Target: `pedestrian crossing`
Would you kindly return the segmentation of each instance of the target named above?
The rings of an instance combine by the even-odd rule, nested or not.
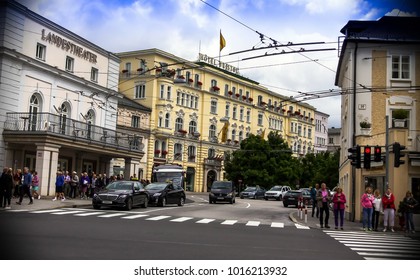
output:
[[[420,241],[407,236],[378,232],[334,231],[329,231],[325,230],[324,232],[333,238],[357,253],[365,259],[368,260],[381,260],[390,259],[397,260],[395,259],[406,260],[418,260],[420,257]]]
[[[129,220],[142,219],[148,221],[167,221],[175,223],[192,222],[199,224],[208,224],[215,223],[226,226],[243,225],[249,227],[269,226],[270,228],[285,229],[285,224],[281,222],[272,222],[268,223],[255,220],[244,221],[229,219],[223,220],[208,218],[184,217],[175,217],[167,215],[152,215],[133,212],[97,211],[93,211],[86,209],[74,210],[74,208],[62,208],[60,209],[36,210],[32,211],[28,211],[28,213],[35,214],[48,214],[62,216],[69,215],[77,217],[85,217],[92,216],[100,218],[119,218]],[[311,228],[294,222],[293,227],[305,230]]]

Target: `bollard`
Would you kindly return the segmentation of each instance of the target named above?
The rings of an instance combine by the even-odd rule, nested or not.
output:
[[[305,223],[307,223],[307,207],[305,204]]]
[[[302,214],[303,216],[303,212],[302,201],[299,202],[300,208],[300,217],[301,221],[303,218]]]

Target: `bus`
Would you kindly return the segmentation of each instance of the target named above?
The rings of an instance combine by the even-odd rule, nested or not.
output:
[[[155,166],[152,171],[152,182],[165,182],[172,181],[173,185],[175,186],[179,186],[185,189],[185,176],[186,172],[185,171],[182,167],[181,165],[171,164],[165,164],[163,165]]]

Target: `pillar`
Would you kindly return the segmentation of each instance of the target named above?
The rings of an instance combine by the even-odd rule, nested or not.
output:
[[[56,175],[58,163],[58,158],[60,146],[56,145],[41,143],[36,143],[36,169],[38,173],[40,186],[40,192],[39,192],[41,196],[55,196],[55,185]]]

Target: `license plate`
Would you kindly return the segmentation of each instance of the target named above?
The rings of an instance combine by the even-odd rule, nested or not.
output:
[[[289,198],[289,200],[295,200],[295,198]]]
[[[112,204],[112,201],[104,201],[101,203],[106,204]]]
[[[218,200],[224,200],[224,197],[217,197]]]

